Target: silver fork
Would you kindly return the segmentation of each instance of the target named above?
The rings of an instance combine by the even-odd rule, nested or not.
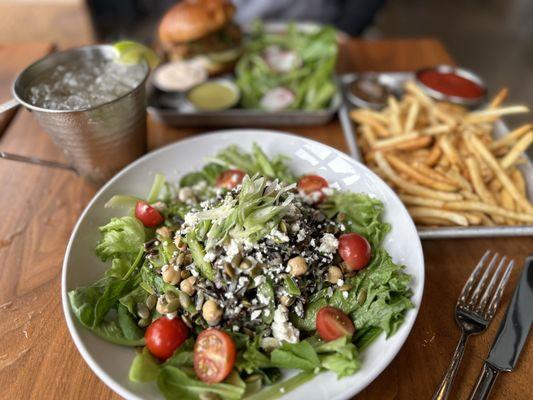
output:
[[[496,270],[492,272],[499,258],[498,253],[494,253],[487,267],[487,261],[492,251],[488,250],[482,257],[466,282],[456,304],[455,319],[462,331],[460,339],[450,364],[440,384],[432,397],[433,400],[443,400],[448,398],[455,377],[461,362],[469,336],[475,334],[479,334],[486,330],[496,312],[514,264],[513,260],[507,263],[503,275],[499,278],[500,273],[506,263],[507,257],[503,255],[498,264]],[[482,276],[474,287],[479,275],[484,270]],[[490,276],[490,280],[487,286],[486,283]]]

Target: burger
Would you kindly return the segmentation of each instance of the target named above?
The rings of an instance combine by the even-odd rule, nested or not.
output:
[[[242,32],[238,26],[232,22],[235,11],[234,5],[229,0],[182,0],[168,11],[163,17],[159,25],[158,34],[162,48],[169,60],[173,61],[189,59],[201,56],[205,59],[208,72],[212,75],[230,71],[241,54]]]

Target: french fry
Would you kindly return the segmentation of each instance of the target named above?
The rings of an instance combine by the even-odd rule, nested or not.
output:
[[[431,166],[433,166],[438,163],[439,160],[442,154],[442,150],[438,144],[435,144],[432,148],[432,149],[426,161],[426,165]]]
[[[516,210],[514,201],[506,189],[502,189],[500,192],[501,206],[506,209],[513,211],[515,211]],[[515,225],[515,221],[507,217],[506,222],[509,225]]]
[[[431,179],[419,172],[415,169],[402,161],[398,158],[391,154],[387,154],[386,157],[390,164],[398,171],[402,172],[410,178],[416,182],[433,189],[442,191],[451,192],[456,191],[457,187],[453,185],[447,183],[436,181]]]
[[[465,122],[470,123],[477,123],[489,121],[492,121],[505,115],[525,113],[529,112],[528,107],[521,105],[517,105],[519,106],[514,106],[483,110],[470,112],[465,118]]]
[[[525,197],[526,195],[526,184],[523,176],[521,172],[521,171],[516,168],[514,168],[511,172],[511,178],[521,195]]]
[[[475,158],[470,157],[466,159],[466,165],[470,176],[470,180],[475,191],[481,199],[489,204],[495,205],[496,203],[495,199],[485,185],[483,180],[481,174],[479,167]]]
[[[510,211],[498,206],[490,205],[482,202],[466,201],[459,201],[457,202],[447,202],[444,206],[444,208],[449,210],[464,211],[480,211],[490,215],[491,216],[498,215],[507,218],[515,219],[515,220],[529,223],[533,223],[533,214],[529,213],[517,212]]]
[[[489,145],[489,149],[493,151],[499,148],[511,145],[515,142],[521,137],[528,132],[533,129],[533,124],[526,124],[508,133],[500,139],[494,141]]]
[[[368,110],[356,110],[351,112],[351,118],[359,124],[357,141],[367,164],[398,192],[401,199],[409,208],[417,224],[427,226],[464,226],[477,225],[490,226],[499,225],[532,224],[533,214],[533,205],[529,199],[525,180],[518,166],[527,161],[523,154],[533,142],[533,124],[522,125],[500,139],[494,139],[495,121],[505,115],[527,112],[528,108],[521,105],[508,107],[503,105],[508,95],[508,89],[502,88],[484,110],[471,111],[459,105],[433,100],[413,82],[408,82],[404,85],[405,95],[400,99],[390,96],[387,101],[387,105],[382,111]]]
[[[495,109],[500,107],[507,97],[508,95],[508,88],[504,87],[497,94],[492,100],[487,108],[491,109]]]
[[[389,126],[390,130],[393,135],[398,135],[402,133],[402,130],[400,120],[400,109],[397,101],[394,96],[388,96],[388,104],[390,112],[390,121]]]
[[[410,107],[408,112],[407,117],[405,122],[404,131],[407,134],[413,131],[413,129],[414,129],[420,106],[418,102],[413,102]]]
[[[440,209],[431,208],[427,207],[409,207],[408,210],[412,217],[431,218],[438,218],[448,220],[458,225],[463,226],[468,226],[469,224],[468,219],[463,215],[459,213],[451,212]]]
[[[522,154],[533,142],[533,131],[531,131],[522,137],[511,149],[506,156],[501,159],[500,162],[501,167],[505,170],[512,166]]]
[[[469,135],[469,138],[484,160],[494,172],[504,187],[518,204],[525,210],[532,214],[533,218],[533,207],[527,199],[518,191],[513,183],[501,167],[497,160],[492,155],[482,142],[474,135]]]
[[[410,182],[404,179],[394,172],[394,171],[390,166],[381,152],[377,152],[375,155],[376,162],[388,179],[407,193],[433,198],[445,201],[461,200],[462,196],[456,193],[443,192],[427,188]]]
[[[445,205],[443,201],[425,197],[417,196],[406,194],[400,194],[399,196],[402,201],[407,205],[419,206],[423,206],[435,208],[441,208]]]
[[[366,114],[358,112],[358,110],[355,110],[350,113],[351,118],[361,124],[366,124],[372,127],[376,134],[382,137],[387,137],[391,135],[388,129],[380,122]]]

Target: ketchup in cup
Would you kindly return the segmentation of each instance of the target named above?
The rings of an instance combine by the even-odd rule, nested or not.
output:
[[[417,78],[420,83],[432,90],[447,96],[464,99],[468,101],[475,101],[483,98],[486,94],[486,90],[481,84],[477,82],[475,76],[467,71],[456,68],[444,66],[421,70],[417,74]]]

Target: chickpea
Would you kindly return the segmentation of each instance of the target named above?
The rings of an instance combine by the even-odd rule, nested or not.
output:
[[[169,238],[171,234],[170,228],[164,226],[162,227],[161,227],[156,230],[156,234],[157,234],[162,237],[167,238]]]
[[[206,322],[211,326],[215,325],[219,323],[222,316],[223,312],[219,305],[218,305],[216,301],[209,299],[203,304],[202,309],[202,315]]]
[[[184,292],[190,296],[193,296],[195,292],[196,288],[194,286],[196,282],[196,278],[194,276],[190,276],[182,281],[180,285],[180,289]]]
[[[343,274],[341,268],[340,268],[336,266],[329,266],[327,274],[327,279],[329,283],[335,284],[341,279],[343,278]]]
[[[308,270],[308,266],[304,258],[300,256],[298,256],[293,258],[288,261],[288,265],[290,268],[290,274],[295,277],[297,277],[305,274]]]
[[[194,203],[196,202],[196,198],[193,191],[190,187],[184,187],[179,190],[178,194],[178,198],[181,202],[188,203]]]
[[[169,266],[162,274],[163,281],[169,284],[173,285],[177,285],[180,281],[181,279],[180,272],[175,270],[173,266]]]

